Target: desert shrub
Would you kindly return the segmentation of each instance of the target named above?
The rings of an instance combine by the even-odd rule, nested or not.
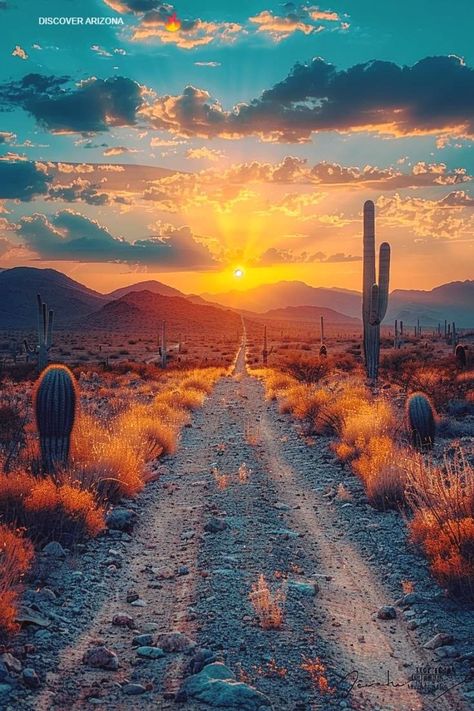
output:
[[[0,636],[16,631],[17,627],[15,623],[18,599],[20,592],[20,582],[23,575],[29,568],[33,560],[33,547],[30,541],[26,539],[17,531],[11,529],[4,525],[0,525]]]
[[[418,545],[428,558],[432,572],[439,582],[453,594],[474,598],[474,468],[467,460],[462,451],[458,451],[452,460],[445,459],[442,467],[429,462],[420,455],[413,458],[407,469],[407,497],[414,514],[409,526],[412,540]]]
[[[361,452],[352,462],[352,467],[355,473],[360,477],[363,482],[367,497],[372,505],[379,509],[393,508],[402,505],[405,501],[406,470],[403,465],[404,458],[401,450],[396,446],[391,437],[386,435],[372,435],[365,443]]]
[[[289,360],[284,363],[282,367],[283,371],[288,373],[298,381],[306,383],[318,383],[329,373],[330,367],[328,359],[324,357],[318,357],[316,358],[299,358],[295,360]]]
[[[114,429],[113,420],[105,425],[96,419],[82,414],[75,425],[71,442],[71,455],[70,476],[79,483],[82,488],[95,490],[100,500],[115,502],[123,497],[134,497],[143,489],[143,475],[145,464],[144,452],[136,449],[133,445],[137,440],[131,432],[122,432]]]
[[[104,526],[103,512],[91,492],[82,490],[77,486],[63,482],[56,482],[49,478],[39,479],[23,472],[18,472],[7,475],[0,475],[0,516],[2,521],[25,529],[27,536],[36,542],[44,542],[48,540],[59,540],[69,543],[87,536],[96,536]]]

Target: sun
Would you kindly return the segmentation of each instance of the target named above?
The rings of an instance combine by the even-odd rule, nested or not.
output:
[[[244,277],[245,273],[243,269],[239,267],[233,270],[233,276],[238,279],[240,279]]]

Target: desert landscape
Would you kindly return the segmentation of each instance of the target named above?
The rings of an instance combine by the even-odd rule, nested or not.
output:
[[[474,168],[472,3],[455,0],[448,9],[400,0],[398,4],[335,0],[330,6],[269,0],[169,4],[156,0],[37,0],[34,8],[12,0],[0,1],[1,37],[0,100],[0,711],[212,711],[465,711],[474,708]]]

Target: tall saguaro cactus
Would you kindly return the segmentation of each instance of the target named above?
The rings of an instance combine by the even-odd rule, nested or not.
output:
[[[48,311],[46,303],[42,301],[41,297],[38,293],[37,298],[38,312],[37,316],[38,326],[38,343],[36,347],[30,346],[25,338],[24,343],[26,351],[30,354],[36,354],[37,359],[38,371],[41,373],[47,365],[49,358],[49,353],[52,343],[52,334],[54,315],[53,309]]]
[[[43,469],[49,473],[54,473],[57,469],[66,465],[68,460],[71,435],[75,419],[77,398],[76,383],[73,373],[65,366],[59,365],[51,365],[44,370],[39,379],[36,386],[34,400],[36,423],[39,434]]]
[[[374,382],[377,378],[378,374],[380,350],[380,325],[386,313],[388,303],[390,260],[390,247],[388,243],[384,243],[380,246],[378,284],[376,276],[375,251],[375,207],[373,202],[369,200],[364,203],[363,268],[363,296],[362,303],[364,338],[364,352],[367,377]]]

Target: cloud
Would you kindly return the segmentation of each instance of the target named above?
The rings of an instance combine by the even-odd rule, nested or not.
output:
[[[155,10],[146,14],[132,32],[132,41],[153,40],[158,41],[163,44],[173,44],[182,49],[190,50],[195,48],[206,46],[214,42],[224,44],[233,42],[243,29],[240,24],[232,22],[212,22],[199,19],[189,20],[181,20],[181,29],[176,32],[169,32],[164,24],[170,15],[160,10]]]
[[[339,253],[328,255],[321,251],[312,254],[305,251],[297,253],[290,249],[282,249],[270,247],[251,263],[256,266],[272,266],[276,264],[303,263],[332,263],[361,261],[361,257],[357,256],[347,255],[343,253]]]
[[[204,146],[199,148],[189,149],[186,154],[187,158],[195,160],[207,160],[211,162],[216,162],[220,160],[223,156],[222,152],[218,150],[208,148]]]
[[[82,178],[78,178],[66,185],[57,185],[50,188],[47,199],[53,200],[57,199],[67,202],[76,202],[81,201],[91,205],[100,206],[109,203],[109,196],[103,192],[98,192],[98,186],[92,184],[88,181]]]
[[[339,70],[319,57],[306,64],[297,64],[286,78],[249,103],[240,103],[228,112],[205,90],[191,86],[186,87],[181,95],[158,97],[142,109],[142,114],[151,127],[189,137],[194,136],[209,138],[219,137],[234,139],[255,135],[265,140],[296,143],[308,141],[313,133],[323,131],[362,131],[397,137],[430,134],[450,134],[458,136],[474,136],[474,70],[466,65],[457,57],[427,57],[410,67],[378,60],[356,65],[346,70]]]
[[[28,55],[24,49],[20,46],[18,45],[17,44],[11,54],[12,56],[17,57],[23,60],[27,60],[28,59]]]
[[[474,230],[474,215],[465,209],[473,206],[463,191],[456,191],[439,200],[433,200],[410,196],[402,198],[398,193],[391,197],[381,196],[377,199],[377,214],[380,221],[393,228],[407,228],[416,236],[421,238],[447,241],[458,240],[464,236],[472,239],[472,234]]]
[[[196,65],[194,66],[215,68],[221,66],[221,63],[216,61],[197,61],[193,64]]]
[[[10,162],[0,161],[0,199],[17,199],[23,201],[28,201],[38,195],[43,195],[47,193],[51,179],[42,167],[32,162],[26,161]]]
[[[104,156],[115,156],[124,154],[137,153],[138,151],[137,149],[133,149],[123,146],[117,146],[113,147],[109,147],[104,150],[103,153]]]
[[[92,78],[80,82],[73,88],[63,87],[69,81],[68,77],[52,77],[36,74],[29,74],[19,81],[0,84],[0,102],[4,107],[21,106],[37,120],[39,124],[55,133],[84,133],[107,131],[110,127],[131,126],[136,123],[137,111],[142,103],[142,90],[138,83],[123,77],[113,77],[105,80]]]
[[[439,201],[439,205],[443,206],[454,207],[474,207],[474,197],[471,196],[464,191],[453,191]]]
[[[104,0],[104,3],[116,11],[122,13],[142,13],[154,10],[165,4],[159,0]]]
[[[347,22],[342,23],[340,17],[336,12],[321,10],[307,3],[297,4],[290,2],[284,5],[285,13],[279,15],[265,9],[256,15],[249,18],[249,22],[254,25],[257,33],[264,33],[277,43],[282,40],[299,31],[307,36],[321,32],[334,23],[341,23],[339,26],[346,30],[348,26]]]
[[[17,233],[27,247],[35,252],[39,258],[50,261],[111,262],[153,266],[154,268],[172,271],[197,269],[204,270],[215,268],[218,264],[207,247],[192,234],[188,227],[174,228],[167,226],[161,234],[139,239],[132,243],[114,236],[104,227],[97,222],[70,210],[64,210],[50,216],[38,213],[21,218],[17,227]]]
[[[0,131],[0,144],[11,143],[16,139],[16,134],[12,132]]]

